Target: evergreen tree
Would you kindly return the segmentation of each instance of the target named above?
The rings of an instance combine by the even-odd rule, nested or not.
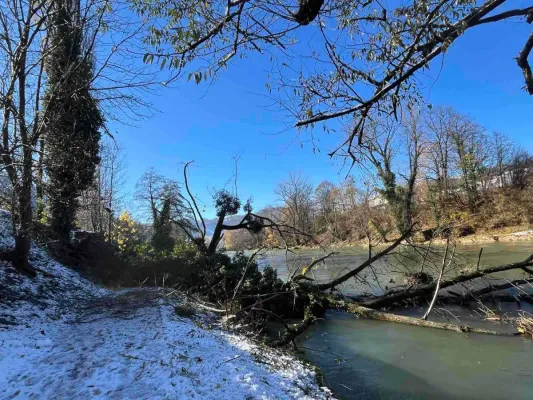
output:
[[[48,85],[44,101],[47,112],[46,128],[47,144],[47,152],[45,158],[46,169],[49,180],[47,191],[49,199],[51,223],[53,229],[62,239],[67,240],[74,223],[80,192],[88,187],[93,181],[96,168],[99,162],[99,142],[101,135],[100,130],[105,122],[97,101],[90,92],[90,86],[94,73],[93,59],[83,46],[84,33],[82,27],[77,0],[54,0],[55,11],[50,18],[49,35],[50,52],[46,66]]]
[[[157,252],[169,252],[174,248],[175,241],[172,235],[171,209],[172,203],[172,193],[166,189],[163,194],[163,198],[161,211],[154,214],[152,244]]]

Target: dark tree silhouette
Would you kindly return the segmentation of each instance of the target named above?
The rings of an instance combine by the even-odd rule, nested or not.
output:
[[[51,226],[61,239],[68,242],[79,204],[78,199],[82,191],[88,188],[93,181],[95,171],[99,162],[99,143],[104,121],[98,102],[90,93],[90,85],[94,75],[92,54],[83,50],[84,35],[77,3],[70,0],[55,0],[49,30],[49,40],[52,49],[48,55],[45,67],[48,78],[48,85],[44,100],[44,105],[48,112],[45,120],[47,143],[45,158],[45,167],[49,179],[47,190],[50,201]]]

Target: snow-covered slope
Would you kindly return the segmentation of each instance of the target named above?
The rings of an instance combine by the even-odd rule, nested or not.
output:
[[[52,259],[40,248],[34,244],[31,249],[30,256],[31,265],[39,270],[37,277],[31,278],[18,272],[10,263],[0,260],[0,325],[10,323],[21,323],[31,318],[60,318],[64,313],[73,311],[79,298],[91,298],[100,296],[106,293],[106,289],[98,287],[89,281],[83,278],[76,272],[58,263]],[[7,211],[0,210],[0,252],[9,250],[14,247],[14,241],[11,231],[11,217]]]
[[[207,315],[190,315],[184,299],[157,289],[134,289],[114,291],[99,288],[51,259],[37,247],[32,248],[32,264],[40,270],[37,278],[28,278],[20,275],[7,263],[0,263],[0,291],[3,297],[0,304],[0,398],[33,399],[130,399],[134,398],[153,399],[324,399],[331,398],[329,391],[317,385],[314,371],[299,360],[280,351],[264,347],[238,335],[219,329]],[[9,214],[0,213],[0,248],[13,245],[8,226]]]

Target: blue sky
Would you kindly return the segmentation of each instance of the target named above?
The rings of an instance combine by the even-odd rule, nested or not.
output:
[[[239,194],[244,199],[252,195],[256,209],[276,202],[273,188],[291,172],[300,172],[309,177],[315,185],[326,179],[338,183],[346,174],[337,162],[330,160],[327,154],[341,138],[335,134],[327,135],[320,129],[315,132],[322,152],[315,154],[309,144],[301,143],[296,130],[286,128],[291,120],[265,97],[265,85],[269,59],[255,55],[232,64],[212,85],[181,82],[171,88],[162,89],[151,100],[158,111],[153,117],[136,123],[135,127],[116,125],[111,127],[120,146],[124,148],[127,161],[127,183],[124,190],[131,195],[136,181],[147,168],[153,167],[165,176],[182,180],[181,162],[196,160],[190,171],[191,186],[205,205],[208,218],[215,215],[210,203],[213,190],[226,186],[234,173],[233,157],[240,153],[238,181]],[[444,57],[444,62],[434,62],[429,73],[437,81],[427,87],[424,92],[431,103],[449,105],[473,117],[490,131],[502,131],[528,150],[533,152],[533,96],[528,96],[523,90],[523,77],[514,60],[530,32],[531,27],[524,23],[508,22],[477,27],[453,44]],[[300,139],[308,139],[310,133],[300,132]],[[126,206],[133,207],[131,200]],[[304,29],[316,29],[311,26]]]

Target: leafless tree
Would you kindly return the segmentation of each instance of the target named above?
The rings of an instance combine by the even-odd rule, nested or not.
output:
[[[9,256],[18,267],[31,274],[35,274],[28,262],[32,225],[32,191],[35,180],[35,163],[42,153],[47,119],[47,109],[41,107],[47,79],[45,65],[52,50],[47,40],[47,22],[54,10],[53,1],[43,0],[1,0],[0,5],[0,83],[1,127],[0,155],[2,168],[8,176],[12,194],[10,204],[13,220],[15,247],[13,254]],[[142,27],[137,18],[128,17],[124,12],[126,6],[117,2],[112,5],[108,0],[80,1],[79,8],[81,29],[86,35],[83,60],[90,57],[95,60],[95,73],[90,87],[109,120],[128,113],[132,116],[138,112],[138,106],[148,105],[140,94],[149,89],[154,82],[154,76],[147,73],[149,68],[136,65],[126,59],[137,45],[137,39]],[[48,98],[54,98],[54,88],[48,88],[47,93]],[[43,179],[42,173],[37,172],[39,186]],[[72,65],[70,70],[74,71],[77,65]]]
[[[320,231],[325,229],[332,232],[336,237],[337,223],[336,219],[338,206],[337,204],[338,198],[337,193],[338,191],[335,185],[331,182],[327,181],[322,181],[314,190],[314,202],[317,210],[318,230]]]
[[[500,132],[493,132],[490,139],[490,147],[491,155],[489,161],[491,168],[495,172],[490,175],[495,175],[497,187],[504,187],[510,184],[507,171],[508,171],[508,167],[511,163],[513,154],[513,144],[507,136]]]
[[[135,199],[139,206],[140,211],[144,213],[146,218],[150,220],[154,229],[163,222],[160,220],[168,217],[169,221],[174,221],[172,229],[172,236],[177,237],[183,237],[185,234],[185,229],[191,232],[192,228],[190,223],[192,216],[188,205],[182,193],[181,185],[176,181],[165,177],[157,173],[154,168],[150,168],[139,180],[136,185]]]
[[[322,181],[314,190],[314,198],[318,213],[327,221],[334,207],[333,197],[336,187],[332,182],[328,181]]]
[[[180,192],[179,185],[177,182],[167,178],[157,173],[155,169],[152,167],[145,172],[136,184],[135,199],[138,203],[141,211],[145,212],[146,216],[154,221],[158,219],[158,215],[161,211],[162,205],[164,198],[164,193],[167,189],[172,192],[173,197],[179,200]]]
[[[80,228],[96,232],[100,232],[105,234],[107,238],[111,238],[112,234],[113,220],[116,216],[119,209],[121,209],[125,194],[123,193],[123,189],[126,182],[126,162],[121,148],[112,140],[108,140],[102,143],[100,153],[101,162],[96,173],[94,184],[88,189],[82,192],[80,202],[80,208],[77,218]]]
[[[356,207],[360,202],[360,191],[356,185],[355,179],[351,176],[347,176],[344,180],[340,185],[342,194],[342,207],[343,211],[347,211]]]
[[[356,218],[360,213],[362,209],[361,194],[355,183],[353,177],[348,176],[345,180],[336,185],[328,181],[323,181],[315,188],[314,195],[314,203],[316,215],[314,221],[315,233],[321,233],[328,232],[331,236],[333,240],[347,240],[352,235],[359,238],[361,233],[367,226],[361,226],[361,222]]]
[[[510,184],[514,187],[522,190],[532,184],[531,179],[533,175],[533,159],[530,154],[526,151],[522,149],[517,148],[514,152],[513,156],[511,160],[510,169]]]
[[[401,174],[406,181],[405,198],[405,205],[407,218],[406,222],[406,226],[413,226],[413,216],[415,213],[415,206],[414,202],[415,198],[415,186],[419,181],[422,164],[422,159],[427,149],[427,144],[426,133],[422,124],[420,112],[415,110],[411,109],[405,119],[403,123],[405,146],[407,151],[408,169],[408,175]]]
[[[407,115],[403,124],[397,122],[390,118],[375,119],[367,126],[364,139],[358,149],[353,152],[356,157],[357,163],[366,170],[376,174],[378,178],[381,198],[386,201],[391,212],[395,219],[398,230],[402,233],[413,224],[415,183],[419,177],[422,155],[425,149],[424,133],[421,126],[419,115],[413,110]],[[407,165],[402,166],[402,159],[407,159]],[[399,176],[403,181],[397,180]]]
[[[428,150],[426,154],[428,161],[426,164],[429,178],[435,183],[439,204],[443,203],[450,190],[449,181],[451,170],[451,133],[450,128],[451,120],[455,112],[449,107],[445,107],[439,106],[425,113],[424,116],[427,133],[428,145]]]
[[[284,221],[288,224],[294,227],[300,231],[312,235],[313,207],[313,203],[312,199],[313,193],[313,187],[309,181],[303,175],[299,174],[291,173],[286,181],[279,183],[275,190],[275,192],[282,204],[282,209]],[[298,244],[301,238],[298,234],[294,238]]]
[[[485,146],[485,139],[486,135],[485,130],[470,117],[456,113],[450,121],[451,141],[453,155],[452,157],[456,169],[459,173],[461,178],[461,185],[467,199],[468,208],[472,212],[476,212],[479,206],[480,198],[480,188],[478,187],[480,180],[482,171],[486,164],[488,157],[488,150]]]

